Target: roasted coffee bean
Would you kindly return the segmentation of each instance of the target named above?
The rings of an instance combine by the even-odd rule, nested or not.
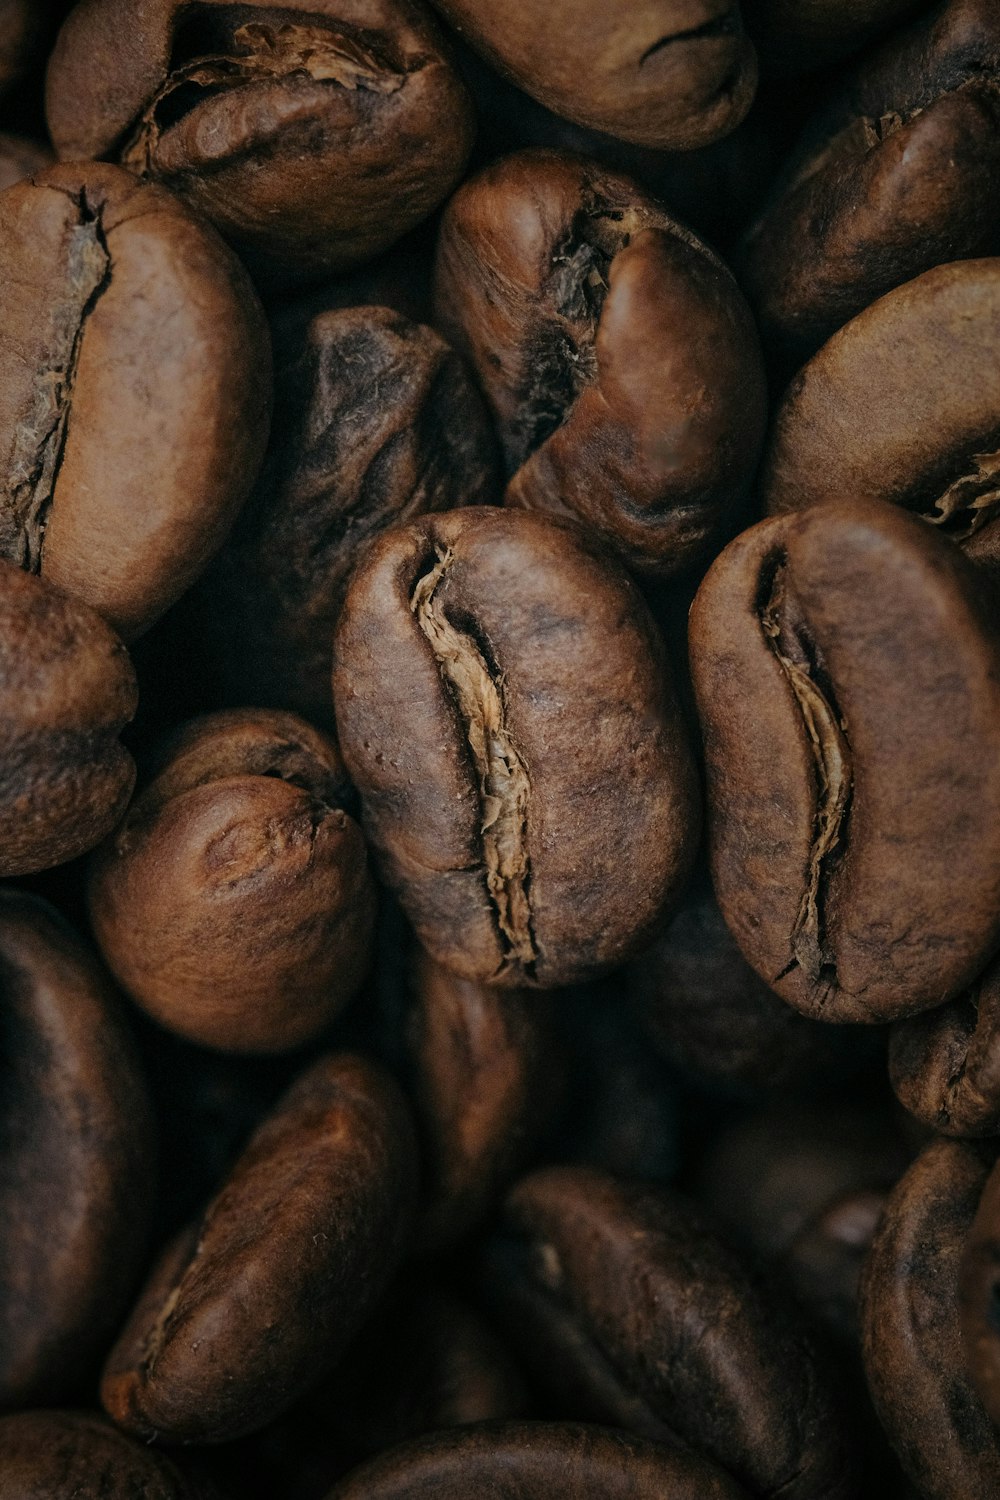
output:
[[[0,131],[0,192],[25,178],[42,171],[53,164],[55,158],[50,148],[43,143],[24,136]]]
[[[5,311],[0,337],[0,440],[5,478],[0,493],[0,555],[89,603],[127,639],[142,633],[193,581],[223,540],[254,479],[266,439],[271,381],[266,327],[245,273],[216,235],[171,195],[111,165],[56,166],[0,195],[0,295]]]
[[[1000,212],[994,187],[1000,164],[1000,11],[993,0],[945,0],[861,65],[822,114],[813,121],[743,246],[744,280],[766,339],[799,363],[835,331],[890,289],[943,262],[992,253],[1000,247]]]
[[[980,1500],[1000,1492],[1000,1439],[966,1375],[959,1322],[958,1287],[960,1257],[990,1166],[979,1148],[963,1142],[937,1141],[927,1147],[893,1192],[865,1269],[862,1287],[862,1315],[866,1372],[877,1412],[905,1470],[920,1495],[935,1500]]]
[[[184,1443],[225,1441],[255,1430],[281,1413],[334,1365],[381,1297],[405,1250],[415,1208],[416,1156],[411,1123],[397,1088],[376,1065],[349,1055],[324,1057],[306,1071],[262,1124],[199,1224],[178,1238],[155,1269],[105,1367],[101,1395],[110,1416],[138,1436]]]
[[[638,570],[672,575],[699,558],[731,519],[755,472],[766,416],[763,370],[753,320],[731,274],[712,252],[629,179],[575,157],[545,151],[518,153],[487,169],[457,193],[444,215],[436,272],[436,314],[457,348],[470,357],[497,421],[509,479],[506,504],[574,516]]]
[[[742,956],[710,893],[689,897],[663,936],[633,962],[629,970],[630,999],[644,1031],[665,1058],[689,1073],[758,1089],[804,1091],[851,1076],[863,1066],[870,1052],[867,1034],[821,1025],[796,1013],[763,982]]]
[[[155,1156],[151,1108],[133,1049],[107,979],[93,957],[47,903],[5,888],[0,891],[0,1217],[0,1409],[71,1397],[102,1355],[135,1287],[151,1219]],[[0,1493],[15,1493],[0,1480]]]
[[[985,1185],[963,1252],[959,1282],[959,1300],[962,1333],[967,1367],[976,1390],[994,1424],[1000,1421],[1000,1332],[998,1328],[997,1309],[1000,1304],[1000,1179],[995,1166]]]
[[[694,1451],[708,1454],[756,1494],[810,1497],[853,1495],[846,1437],[805,1337],[766,1288],[753,1278],[690,1204],[670,1191],[623,1183],[599,1172],[555,1167],[526,1178],[509,1195],[500,1236],[486,1253],[486,1285],[499,1307],[510,1311],[505,1324],[529,1371],[557,1396],[574,1385],[589,1396],[588,1418],[632,1426],[641,1435],[664,1438],[672,1430]]]
[[[862,497],[890,502],[915,511],[950,536],[977,562],[1000,555],[1000,258],[943,265],[892,291],[845,326],[796,376],[779,406],[760,482],[768,510],[780,514],[822,501]]]
[[[513,8],[503,0],[432,0],[436,7],[479,54],[533,98],[570,121],[644,146],[688,151],[725,135],[740,123],[752,103],[758,79],[755,52],[744,32],[737,0],[639,0],[625,9],[603,6],[596,0],[559,0],[540,11],[527,0],[522,0]]]
[[[846,4],[841,0],[741,0],[747,28],[757,49],[762,73],[771,76],[789,76],[826,67],[858,50],[920,9],[927,0],[852,0]]]
[[[136,711],[137,696],[135,675],[127,652],[110,628],[90,608],[7,563],[0,561],[0,684],[4,708],[0,723],[0,876],[22,875],[64,863],[91,849],[112,829],[127,805],[135,780],[135,763],[117,737]]]
[[[187,1476],[175,1462],[130,1439],[96,1416],[81,1412],[38,1411],[0,1418],[0,1491],[11,1500],[123,1500],[217,1500],[216,1491],[204,1481]]]
[[[431,212],[459,180],[472,145],[474,126],[470,102],[451,65],[439,29],[417,0],[304,0],[284,5],[255,0],[236,5],[223,0],[152,0],[137,14],[131,0],[98,0],[76,8],[62,29],[48,72],[48,121],[58,152],[65,159],[113,156],[134,172],[165,183],[214,223],[255,270],[270,280],[287,281],[349,268],[378,254]]]
[[[661,1444],[645,1442],[623,1432],[591,1426],[537,1423],[489,1424],[431,1436],[393,1450],[359,1470],[331,1493],[327,1500],[468,1500],[469,1495],[489,1495],[491,1500],[665,1500],[744,1500],[745,1493],[730,1477],[700,1457]]]
[[[899,1099],[914,1116],[933,1129],[947,1136],[974,1137],[1000,1135],[1000,959],[996,959],[964,994],[945,1005],[898,1023],[893,1029],[889,1054],[890,1079]]]
[[[746,958],[783,999],[817,1020],[884,1022],[927,1009],[959,993],[978,973],[1000,939],[1000,651],[978,604],[976,572],[947,540],[896,507],[858,502],[822,506],[759,524],[729,545],[705,578],[691,614],[691,662],[707,756],[710,858],[720,907]]]
[[[319,1033],[357,992],[369,962],[376,898],[362,833],[342,805],[348,791],[335,744],[294,715],[262,710],[230,710],[196,720],[180,733],[161,771],[133,803],[119,830],[95,855],[88,886],[94,932],[111,969],[132,998],[162,1024],[193,1041],[233,1052],[287,1051]]]
[[[335,640],[334,698],[345,761],[364,802],[366,823],[387,883],[397,892],[423,944],[440,964],[467,978],[508,986],[554,987],[612,968],[641,946],[687,876],[696,841],[699,791],[659,640],[637,590],[575,528],[541,516],[483,507],[433,516],[390,532],[372,547],[353,578]]]
[[[437,334],[381,307],[362,307],[320,313],[280,354],[276,374],[276,411],[271,445],[257,486],[228,543],[192,598],[193,639],[210,654],[216,680],[225,699],[294,708],[318,723],[332,723],[332,638],[351,574],[370,540],[398,520],[498,497],[494,442],[482,401],[458,359]]]

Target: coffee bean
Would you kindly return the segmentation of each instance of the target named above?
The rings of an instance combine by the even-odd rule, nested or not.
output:
[[[925,1125],[947,1136],[971,1137],[1000,1135],[1000,960],[995,960],[971,987],[952,1002],[901,1022],[893,1028],[889,1056],[890,1079],[901,1102]]]
[[[106,1422],[88,1413],[47,1411],[17,1414],[0,1419],[0,1485],[5,1495],[25,1500],[122,1500],[216,1500],[216,1491],[205,1481],[186,1475],[177,1463],[129,1439]]]
[[[1000,1304],[1000,1189],[995,1165],[985,1184],[964,1248],[959,1276],[959,1301],[962,1337],[967,1368],[976,1391],[993,1423],[1000,1419],[1000,1344],[997,1309]]]

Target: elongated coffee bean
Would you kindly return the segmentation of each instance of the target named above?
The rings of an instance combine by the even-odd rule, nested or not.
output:
[[[216,1491],[205,1482],[186,1475],[177,1463],[129,1438],[102,1419],[87,1412],[41,1411],[8,1416],[0,1420],[0,1492],[15,1500],[137,1500],[218,1500]]]
[[[684,880],[694,851],[698,803],[693,767],[656,632],[635,587],[570,525],[529,514],[483,507],[432,516],[391,532],[375,544],[353,579],[335,640],[334,701],[346,764],[363,797],[366,824],[388,883],[397,891],[422,942],[440,964],[468,978],[506,985],[563,985],[619,963],[642,943]]]
[[[858,502],[824,506],[761,523],[725,549],[703,582],[691,616],[691,662],[706,748],[713,878],[722,912],[748,960],[781,996],[806,1014],[832,1021],[878,1022],[920,1012],[956,994],[975,977],[1000,939],[1000,650],[978,603],[976,573],[951,543],[896,507]]]
[[[105,1368],[101,1394],[106,1409],[119,1424],[147,1440],[157,1436],[179,1443],[227,1441],[266,1425],[333,1366],[380,1297],[404,1253],[414,1210],[416,1163],[412,1126],[397,1088],[375,1065],[345,1054],[323,1058],[304,1073],[258,1130],[200,1223],[176,1240],[152,1275]]]
[[[6,888],[0,892],[0,1218],[0,1408],[59,1400],[73,1393],[105,1348],[134,1288],[150,1226],[156,1157],[151,1109],[132,1045],[119,1013],[119,1000],[93,956],[46,903]]]

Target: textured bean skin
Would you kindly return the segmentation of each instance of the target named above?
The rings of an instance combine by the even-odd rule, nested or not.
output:
[[[889,1057],[890,1078],[898,1098],[919,1120],[943,1135],[965,1137],[1000,1135],[1000,960],[994,960],[968,990],[947,1004],[901,1022],[892,1029]]]
[[[374,1064],[347,1055],[324,1057],[305,1072],[254,1135],[227,1182],[198,1225],[177,1240],[154,1271],[104,1369],[101,1400],[118,1424],[148,1440],[158,1436],[176,1442],[225,1442],[257,1429],[281,1413],[337,1360],[382,1294],[406,1247],[414,1209],[416,1162],[412,1127],[397,1088]]]
[[[703,582],[691,616],[691,663],[706,747],[713,880],[723,914],[747,959],[782,997],[808,1015],[827,1020],[871,1022],[917,1013],[956,994],[973,979],[997,944],[1000,903],[1000,665],[974,570],[948,541],[895,507],[860,503],[822,506],[754,526],[724,551]],[[879,612],[867,607],[877,592]]]
[[[696,839],[697,797],[693,768],[651,623],[634,588],[571,527],[543,517],[483,507],[433,516],[388,533],[371,550],[352,581],[335,642],[334,698],[344,760],[363,798],[366,826],[386,881],[396,890],[422,942],[438,962],[467,978],[508,986],[564,984],[610,967],[639,946],[685,879]]]
[[[96,1416],[75,1412],[46,1411],[25,1413],[0,1419],[0,1481],[4,1494],[22,1500],[61,1500],[72,1495],[73,1500],[220,1500],[215,1490],[204,1481],[187,1476],[175,1462],[133,1441]]]

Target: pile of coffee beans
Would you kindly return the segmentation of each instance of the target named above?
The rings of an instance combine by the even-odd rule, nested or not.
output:
[[[1000,0],[0,0],[0,1498],[41,1500],[1000,1500]]]

